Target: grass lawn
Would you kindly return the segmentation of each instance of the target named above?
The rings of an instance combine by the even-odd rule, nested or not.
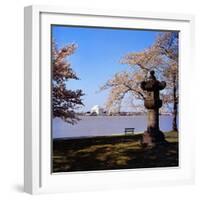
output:
[[[144,168],[159,167],[167,167],[178,166],[178,132],[165,132],[166,139],[170,144],[166,146],[160,146],[156,148],[150,149],[145,149],[141,147],[140,143],[141,135],[128,135],[95,137],[91,138],[73,139],[53,139],[53,172],[85,171],[94,170],[124,169]]]

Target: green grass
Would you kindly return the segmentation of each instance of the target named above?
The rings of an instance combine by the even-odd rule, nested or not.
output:
[[[140,142],[142,135],[129,135],[103,136],[90,138],[74,139],[66,140],[60,139],[62,140],[55,139],[53,142],[53,172],[83,171],[98,170],[123,169],[128,169],[160,167],[169,167],[178,166],[178,132],[165,132],[166,139],[170,144],[166,146],[160,146],[156,148],[149,149],[145,149],[141,147]]]

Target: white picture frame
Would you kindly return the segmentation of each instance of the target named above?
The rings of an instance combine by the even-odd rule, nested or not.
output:
[[[192,183],[194,182],[194,135],[195,131],[189,115],[191,109],[192,101],[187,97],[191,95],[192,90],[190,89],[193,82],[194,68],[193,60],[194,38],[194,17],[190,15],[143,12],[79,9],[50,6],[30,6],[25,8],[25,63],[25,111],[24,144],[24,188],[25,192],[33,194],[44,193],[64,192],[79,191],[88,191],[98,189],[108,189],[131,188],[140,186],[165,185]],[[147,29],[170,30],[180,30],[180,97],[180,133],[180,166],[173,168],[140,169],[107,171],[65,173],[55,174],[51,174],[51,162],[50,158],[51,152],[51,139],[50,90],[50,24],[82,25],[112,27],[129,28]]]

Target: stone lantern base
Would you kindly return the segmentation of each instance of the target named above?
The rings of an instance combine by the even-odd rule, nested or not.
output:
[[[159,145],[163,145],[167,144],[167,140],[166,142],[165,137],[163,133],[164,132],[159,131],[155,132],[157,133],[153,132],[146,131],[146,133],[145,131],[142,137],[141,143],[143,147],[151,147],[149,148],[154,147]]]

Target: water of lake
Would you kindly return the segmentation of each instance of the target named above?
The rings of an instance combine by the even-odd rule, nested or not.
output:
[[[53,138],[59,138],[76,137],[97,136],[112,135],[119,134],[123,134],[125,128],[135,128],[135,132],[141,132],[145,130],[146,130],[147,124],[146,116],[83,116],[80,121],[76,124],[75,125],[71,125],[58,118],[53,119]],[[170,116],[165,116],[161,115],[160,118],[160,129],[163,131],[169,131],[171,130],[172,122],[172,117]]]

